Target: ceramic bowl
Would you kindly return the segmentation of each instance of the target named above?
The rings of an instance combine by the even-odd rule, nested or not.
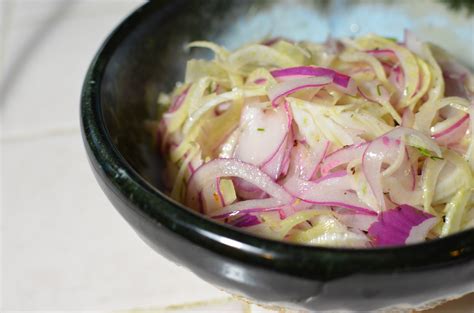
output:
[[[263,304],[313,311],[359,311],[401,309],[434,305],[447,299],[455,298],[474,290],[474,229],[442,239],[405,247],[365,250],[325,248],[296,245],[259,238],[214,222],[182,206],[163,193],[163,167],[143,122],[156,117],[158,93],[172,89],[176,81],[183,79],[186,60],[192,57],[210,57],[205,51],[185,51],[184,44],[193,40],[213,40],[231,49],[263,37],[280,36],[301,40],[323,41],[330,34],[335,37],[377,32],[385,36],[402,37],[404,28],[410,28],[423,38],[439,43],[470,65],[474,64],[473,19],[464,12],[449,11],[444,4],[430,1],[253,1],[237,0],[215,1],[153,1],[142,6],[123,21],[107,39],[96,55],[85,78],[81,102],[81,120],[84,141],[91,166],[101,187],[120,213],[143,239],[160,254],[189,269],[203,279],[235,295]]]

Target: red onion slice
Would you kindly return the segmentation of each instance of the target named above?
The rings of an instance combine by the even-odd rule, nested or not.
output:
[[[408,128],[412,128],[414,124],[415,120],[415,116],[413,112],[409,107],[405,108],[402,117],[402,122],[401,126],[404,127]]]
[[[253,199],[262,199],[267,197],[267,194],[254,185],[247,182],[239,178],[234,178],[233,180],[236,192],[236,193],[240,199],[244,200]]]
[[[338,174],[331,177],[323,178],[317,182],[305,181],[298,178],[293,178],[284,183],[284,187],[290,194],[306,202],[314,204],[347,208],[359,214],[376,215],[377,213],[367,207],[367,205],[360,201],[355,192],[351,188],[350,176]]]
[[[403,137],[409,142],[416,142],[420,147],[429,149],[429,150],[434,152],[437,156],[441,157],[441,151],[437,144],[430,138],[418,131],[411,129],[402,127],[398,127],[371,142],[367,147],[362,158],[362,168],[367,181],[372,192],[376,200],[380,210],[386,209],[383,193],[381,169],[384,162],[393,162],[397,154],[397,149]]]
[[[273,70],[271,73],[274,78],[283,83],[281,83],[269,89],[269,98],[275,106],[280,98],[304,88],[317,87],[321,87],[332,83],[344,92],[353,96],[357,93],[357,88],[354,81],[351,77],[328,68],[309,66],[300,66]],[[313,79],[304,80],[305,76],[307,78],[325,78],[325,80]]]
[[[257,79],[252,83],[259,84],[257,85],[265,84],[267,81],[267,79],[263,78],[259,78]]]
[[[291,202],[292,196],[285,191],[282,187],[274,182],[270,177],[255,166],[235,159],[216,159],[204,164],[195,171],[189,179],[186,197],[186,203],[192,207],[196,207],[196,202],[198,198],[198,193],[212,183],[217,177],[238,177],[258,187],[272,197],[276,198],[286,203]]]
[[[354,160],[359,159],[361,160],[368,143],[360,143],[362,144],[357,144],[342,148],[332,153],[325,157],[322,163],[321,168],[321,172],[323,176],[327,175],[331,170],[341,165],[346,164]]]
[[[219,219],[234,216],[240,214],[259,213],[273,211],[281,209],[282,205],[286,205],[280,200],[275,198],[266,198],[264,199],[256,199],[248,200],[237,202],[227,206],[216,212],[212,218]]]
[[[340,210],[338,210],[337,218],[344,224],[349,227],[359,230],[363,231],[367,231],[373,223],[377,221],[377,216],[371,215],[353,214],[353,212],[340,212]]]
[[[432,138],[435,138],[438,143],[447,145],[459,142],[464,136],[466,132],[469,127],[469,114],[464,114],[463,116],[450,126],[443,130],[436,132],[432,133]]]
[[[289,43],[294,43],[294,41],[286,38],[284,37],[279,36],[271,38],[265,40],[261,42],[261,44],[267,46],[271,46],[279,41],[285,41]]]
[[[256,216],[251,214],[245,214],[231,222],[230,225],[240,228],[242,228],[254,226],[261,224],[261,223],[260,219]]]
[[[297,91],[303,89],[320,87],[328,85],[332,82],[332,78],[328,76],[322,76],[320,77],[310,77],[300,78],[283,82],[270,87],[268,91],[268,95],[270,100],[275,108],[278,104],[278,101],[284,97]]]
[[[285,142],[291,123],[291,118],[287,111],[284,107],[272,108],[268,108],[264,109],[256,106],[246,106],[242,114],[239,139],[234,153],[234,157],[244,162],[250,163],[259,166],[263,165],[271,160],[277,154],[281,147]]]
[[[322,76],[331,77],[334,83],[344,88],[348,87],[351,81],[351,77],[328,68],[321,67],[305,66],[301,66],[299,67],[295,67],[279,69],[271,71],[272,76],[280,81],[284,81],[290,79],[299,78],[307,76],[321,77]]]
[[[385,162],[391,163],[395,159],[398,152],[398,144],[385,135],[373,141],[368,145],[363,154],[362,161],[362,169],[368,184],[376,200],[380,210],[385,209],[385,201],[383,192],[382,177],[382,164]]]
[[[405,137],[408,145],[414,144],[413,145],[427,149],[431,151],[438,157],[442,157],[442,153],[440,148],[433,139],[427,136],[421,132],[417,130],[409,128],[401,127],[397,127],[392,130],[384,135],[382,135],[390,138],[394,140],[399,140]]]
[[[399,206],[394,209],[388,210],[380,213],[377,222],[373,223],[368,230],[368,235],[372,238],[374,245],[379,247],[388,246],[393,246],[419,242],[425,240],[430,229],[435,226],[438,221],[437,218],[430,214],[417,209],[409,205],[404,204]]]
[[[290,167],[287,179],[294,177],[298,177],[304,180],[311,180],[317,173],[321,163],[327,152],[330,145],[330,142],[326,140],[323,140],[310,151],[303,143],[296,141],[296,147],[293,148],[291,155]]]
[[[285,152],[281,165],[281,170],[280,175],[285,176],[289,175],[288,174],[290,163],[290,159],[292,151],[294,148],[294,144],[295,140],[294,137],[294,133],[292,129],[290,129],[289,136],[287,140]]]
[[[425,241],[426,238],[430,230],[438,223],[438,219],[436,217],[432,217],[425,220],[419,224],[411,228],[409,235],[405,240],[405,244],[412,244],[420,242]]]
[[[168,110],[168,113],[172,113],[176,111],[180,108],[184,101],[186,97],[189,90],[190,86],[189,86],[184,90],[176,97]]]
[[[273,180],[277,180],[280,175],[282,171],[283,162],[286,154],[287,148],[287,142],[289,138],[288,139],[288,135],[282,142],[282,143],[276,153],[272,155],[272,157],[261,166],[262,171],[263,171],[270,176]]]
[[[286,156],[288,143],[292,121],[292,117],[291,112],[286,104],[277,108],[264,108],[257,106],[247,106],[242,115],[239,138],[234,153],[234,157],[244,162],[258,166],[261,170],[275,180],[279,177],[283,170],[283,162]],[[238,195],[244,199],[261,198],[265,196],[260,189],[253,185],[240,179],[234,179]]]
[[[395,57],[396,57],[396,53],[393,50],[389,49],[374,49],[370,50],[366,50],[365,52],[372,55],[378,56]]]
[[[293,146],[292,141],[293,140],[292,123],[293,118],[292,117],[291,111],[287,103],[279,109],[283,108],[286,113],[287,121],[287,132],[285,137],[282,141],[277,151],[266,161],[261,165],[261,169],[270,176],[273,180],[277,180],[285,168],[283,168],[285,160],[289,158],[289,155]]]

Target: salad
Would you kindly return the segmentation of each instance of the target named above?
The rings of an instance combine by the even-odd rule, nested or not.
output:
[[[259,236],[293,243],[339,247],[378,247],[409,244],[437,238],[474,227],[473,171],[474,167],[474,80],[471,72],[437,46],[422,42],[406,30],[403,42],[371,34],[359,38],[329,39],[325,43],[299,42],[278,38],[247,45],[232,52],[211,42],[192,42],[189,47],[209,48],[216,56],[211,60],[188,60],[184,83],[178,83],[172,94],[161,94],[158,100],[160,107],[166,109],[157,123],[158,145],[166,164],[166,179],[171,197],[210,218]]]

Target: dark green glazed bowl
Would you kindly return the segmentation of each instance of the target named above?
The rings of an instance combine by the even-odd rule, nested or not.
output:
[[[86,76],[81,101],[81,116],[83,136],[91,166],[101,187],[120,213],[146,242],[157,251],[173,261],[186,267],[202,278],[234,294],[272,305],[322,311],[348,310],[361,311],[416,307],[459,296],[474,290],[474,230],[466,231],[440,240],[399,248],[364,250],[321,248],[295,245],[258,238],[216,223],[191,211],[167,197],[162,191],[162,166],[143,122],[155,116],[157,109],[156,100],[160,91],[169,91],[177,80],[182,79],[186,60],[191,57],[206,57],[206,54],[187,53],[183,48],[184,43],[199,39],[215,40],[232,48],[267,35],[280,35],[297,39],[324,40],[329,31],[337,36],[376,30],[385,35],[400,36],[404,27],[410,27],[416,31],[429,33],[438,26],[426,29],[412,21],[415,17],[421,3],[435,17],[440,14],[458,29],[449,41],[451,48],[472,35],[472,19],[449,12],[440,4],[430,2],[403,2],[380,1],[371,3],[371,18],[363,11],[369,2],[347,1],[186,1],[158,1],[146,4],[131,15],[116,28],[96,55]],[[390,27],[393,13],[401,24],[396,30]],[[392,14],[384,18],[387,10]]]

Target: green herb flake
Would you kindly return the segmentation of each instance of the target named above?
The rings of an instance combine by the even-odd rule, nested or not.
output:
[[[396,43],[398,40],[397,38],[393,37],[384,37],[385,39]]]
[[[212,81],[208,86],[207,90],[208,94],[211,94],[216,91],[217,87],[217,83],[214,81]]]
[[[378,96],[379,96],[383,95],[381,93],[381,89],[380,89],[382,85],[380,84],[378,84],[376,88],[377,88],[377,92]]]
[[[257,128],[257,131],[262,132],[266,130],[263,128]]]
[[[434,155],[428,150],[424,148],[420,147],[415,147],[420,153],[420,154],[424,156],[432,159],[433,160],[443,160],[443,158],[439,157],[438,157]]]

